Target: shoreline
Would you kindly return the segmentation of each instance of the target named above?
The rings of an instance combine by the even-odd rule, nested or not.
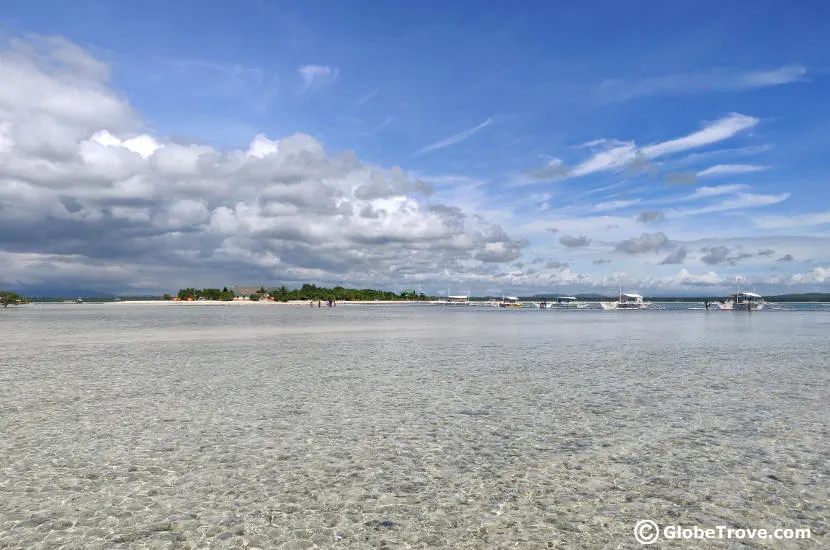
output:
[[[102,302],[101,303],[111,305],[125,305],[129,304],[148,305],[193,306],[220,305],[231,306],[231,305],[290,306],[302,306],[309,307],[310,300],[296,300],[284,302],[265,300],[251,301],[253,300],[236,300],[230,301],[212,300],[190,301],[154,300],[122,300],[124,301]],[[401,300],[373,301],[341,301],[335,302],[337,306],[344,305],[364,305],[375,304],[379,305],[398,304],[432,304],[436,302],[424,301]],[[322,302],[321,307],[327,307],[326,302]],[[316,299],[314,302],[316,308]]]

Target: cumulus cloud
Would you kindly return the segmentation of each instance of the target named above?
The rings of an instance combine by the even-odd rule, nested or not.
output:
[[[706,263],[708,265],[719,265],[727,262],[730,256],[730,249],[723,246],[719,246],[717,247],[705,248],[701,250],[706,254],[700,258],[702,262]]]
[[[677,286],[707,286],[720,285],[724,281],[714,272],[710,272],[696,275],[689,273],[686,269],[682,269],[673,277],[661,280],[662,286],[676,287]]]
[[[593,261],[593,264],[597,265],[601,265],[606,264],[611,262],[611,260],[605,259],[598,259]]]
[[[775,254],[775,251],[771,249],[762,249],[757,252],[758,257],[759,256],[766,257],[771,256]]]
[[[558,240],[562,245],[569,248],[576,248],[588,246],[592,240],[583,235],[581,235],[578,237],[574,237],[570,235],[564,235]]]
[[[671,265],[682,264],[688,255],[688,251],[685,246],[681,246],[671,253],[664,259],[659,263],[662,265]]]
[[[0,52],[0,203],[0,242],[6,278],[33,280],[88,275],[90,271],[76,266],[111,266],[106,283],[170,289],[176,285],[264,281],[426,282],[449,277],[478,277],[491,264],[516,261],[529,242],[509,237],[501,227],[448,205],[430,202],[431,184],[408,176],[403,170],[366,164],[350,152],[332,156],[311,136],[300,134],[278,139],[255,135],[247,149],[223,151],[204,145],[171,142],[149,134],[128,101],[109,87],[107,66],[63,40],[43,40],[34,44],[19,42]],[[308,65],[299,72],[309,86],[336,78],[336,70]]]
[[[637,218],[637,222],[644,223],[648,223],[659,222],[664,221],[665,217],[663,213],[658,211],[644,211],[639,214]]]
[[[823,284],[830,281],[830,268],[822,267],[818,267],[805,274],[796,274],[791,276],[791,283],[798,284]]]
[[[710,265],[719,265],[724,264],[735,265],[738,261],[749,258],[755,257],[756,253],[746,253],[738,252],[734,253],[730,248],[723,246],[717,246],[715,247],[707,247],[700,250],[705,254],[700,258],[703,263]]]
[[[670,244],[669,239],[661,232],[655,233],[643,233],[640,237],[628,239],[617,244],[615,250],[631,254],[639,254],[647,252],[656,251],[666,247]]]
[[[777,261],[782,262],[790,262],[794,260],[794,257],[790,254],[786,254],[777,260]]]

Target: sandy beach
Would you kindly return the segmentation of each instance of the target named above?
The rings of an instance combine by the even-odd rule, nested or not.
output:
[[[238,305],[253,305],[268,306],[272,305],[291,306],[302,306],[309,307],[310,300],[295,300],[284,302],[265,300],[254,301],[250,300],[237,300],[229,301],[211,300],[189,301],[145,300],[125,300],[114,302],[105,302],[109,305],[159,305],[182,306],[192,306],[223,305],[227,306]],[[388,304],[429,304],[437,302],[420,301],[389,300],[387,301],[351,301],[335,302],[338,306],[342,305],[369,304],[377,305]],[[323,307],[327,307],[325,301],[322,303]]]

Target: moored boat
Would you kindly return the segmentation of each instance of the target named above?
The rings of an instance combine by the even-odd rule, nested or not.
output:
[[[762,310],[766,305],[764,298],[758,294],[749,292],[736,291],[736,293],[728,297],[722,302],[716,304],[720,310],[733,311],[743,311]]]
[[[526,306],[520,302],[518,297],[513,297],[507,296],[502,298],[502,301],[498,303],[498,307],[503,308],[523,308]]]
[[[650,303],[644,301],[643,297],[639,294],[635,293],[624,293],[620,292],[618,300],[613,302],[600,302],[601,308],[605,310],[635,310],[646,309],[649,307]]]

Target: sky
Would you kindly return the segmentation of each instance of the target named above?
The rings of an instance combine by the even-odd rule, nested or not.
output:
[[[121,294],[173,292],[191,286],[323,284],[474,295],[637,291],[649,295],[709,295],[731,291],[737,284],[767,294],[830,290],[830,155],[830,70],[829,6],[813,2],[585,2],[568,6],[550,2],[278,2],[270,0],[143,2],[5,0],[0,18],[0,288],[63,284]]]

